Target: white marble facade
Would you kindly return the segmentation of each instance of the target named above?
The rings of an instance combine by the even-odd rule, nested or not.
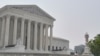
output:
[[[19,48],[20,46],[24,46],[22,47],[26,50],[33,51],[43,51],[41,52],[45,51],[43,52],[51,51],[53,50],[53,46],[58,46],[62,45],[61,46],[63,49],[64,47],[68,49],[69,47],[69,42],[70,41],[61,39],[57,38],[59,39],[55,38],[51,38],[53,37],[53,24],[55,20],[54,18],[49,15],[44,11],[42,9],[35,5],[7,5],[3,7],[0,10],[0,48],[4,48],[3,49],[7,48],[7,46],[9,46],[16,45],[14,46]],[[15,49],[17,50],[16,47]],[[58,44],[59,42],[60,44]]]
[[[56,37],[53,37],[52,40],[52,49],[51,47],[52,51],[65,51],[65,52],[69,50],[69,41],[67,40]],[[51,44],[47,45],[50,46],[50,45]],[[50,39],[50,38],[49,37],[49,39]],[[49,40],[49,42],[50,42],[50,41]]]
[[[8,6],[4,6],[4,7],[0,9],[1,14],[0,12],[0,47],[6,48],[6,46],[12,45],[16,45],[17,43],[17,41],[20,37],[22,44],[23,45],[24,45],[26,50],[30,50],[39,51],[37,50],[43,51],[47,51],[48,49],[48,40],[47,42],[48,37],[48,33],[50,33],[49,36],[50,34],[50,38],[52,38],[52,33],[53,23],[55,19],[54,19],[38,7],[39,6],[33,5],[6,5]],[[50,29],[50,31],[47,30]]]

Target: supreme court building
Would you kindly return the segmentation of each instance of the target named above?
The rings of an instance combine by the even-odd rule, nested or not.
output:
[[[9,49],[11,46],[14,51],[14,47],[16,50],[16,45],[17,47],[19,46],[23,48],[25,52],[26,51],[34,51],[39,52],[37,51],[48,52],[54,50],[54,46],[56,46],[56,50],[59,49],[60,47],[61,51],[63,47],[63,49],[65,48],[69,49],[69,42],[70,41],[56,38],[53,38],[53,26],[54,26],[53,24],[55,20],[55,19],[48,14],[40,8],[38,6],[34,5],[7,5],[1,8],[0,9],[0,50],[4,51],[3,50],[7,51],[6,50],[6,48],[9,52],[8,48]],[[59,44],[60,43],[62,47],[61,48]],[[62,44],[63,42],[63,46]],[[58,47],[59,45],[59,48]]]

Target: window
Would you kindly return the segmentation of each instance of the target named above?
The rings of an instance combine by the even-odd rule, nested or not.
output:
[[[48,46],[48,50],[50,51],[50,46]]]
[[[58,47],[56,45],[56,51],[58,51]]]
[[[54,51],[54,46],[52,46],[52,51]]]

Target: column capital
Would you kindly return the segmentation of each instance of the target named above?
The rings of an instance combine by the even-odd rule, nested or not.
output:
[[[39,23],[35,21],[35,24]]]
[[[53,27],[53,25],[50,26]]]
[[[51,27],[53,27],[53,25],[48,25]]]
[[[49,25],[48,24],[45,25],[48,29]]]
[[[31,20],[28,20],[28,22],[31,22]]]
[[[18,19],[20,17],[14,16],[14,19]]]
[[[26,20],[22,18],[21,20],[24,21]]]
[[[5,15],[8,16],[12,16],[9,14]]]
[[[44,23],[39,23],[42,24]]]
[[[6,15],[6,19],[10,19],[11,15]]]

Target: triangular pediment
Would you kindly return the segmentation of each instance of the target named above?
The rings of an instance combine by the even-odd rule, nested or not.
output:
[[[5,7],[9,8],[13,8],[23,10],[28,12],[34,14],[41,16],[50,18],[56,20],[48,14],[36,5],[8,5]]]

